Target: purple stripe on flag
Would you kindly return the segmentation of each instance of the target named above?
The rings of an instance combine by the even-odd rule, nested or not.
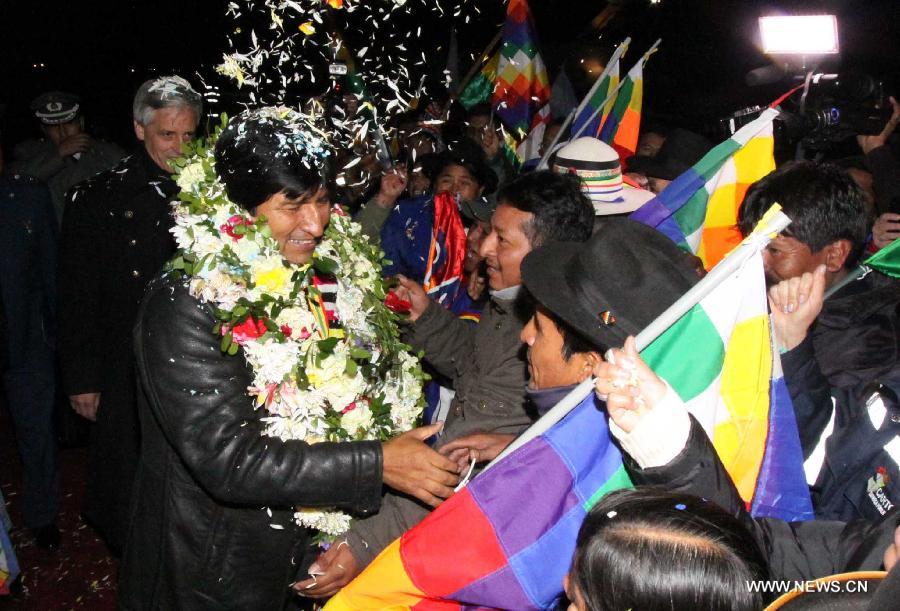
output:
[[[475,478],[468,487],[473,498],[491,522],[507,555],[512,556],[531,544],[556,523],[567,510],[581,502],[573,490],[573,477],[569,467],[544,437],[538,437],[494,467],[486,474],[491,476]],[[523,519],[522,509],[527,507],[527,519]]]
[[[666,219],[670,217],[684,205],[697,190],[704,187],[706,180],[694,168],[690,168],[679,176],[658,195],[653,199],[643,205],[630,215],[631,219],[656,228]]]
[[[482,607],[492,602],[494,607],[509,609],[533,609],[538,608],[535,602],[524,591],[513,569],[508,565],[485,577],[470,584],[448,597],[463,604],[473,603]]]
[[[780,377],[771,381],[768,432],[764,457],[751,506],[751,512],[754,517],[775,517],[789,521],[814,520],[814,514],[803,468],[803,455],[793,407],[784,377]]]

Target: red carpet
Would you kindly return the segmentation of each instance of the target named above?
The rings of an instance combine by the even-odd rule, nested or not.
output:
[[[35,546],[29,530],[22,526],[21,487],[21,463],[14,440],[11,420],[4,406],[0,406],[0,484],[13,525],[11,535],[21,569],[19,580],[21,587],[9,597],[0,597],[0,609],[30,610],[85,609],[100,611],[115,609],[116,559],[109,554],[104,544],[79,516],[84,487],[84,474],[87,452],[85,448],[61,449],[59,453],[61,504],[58,525],[62,534],[62,543],[56,551],[46,551]]]

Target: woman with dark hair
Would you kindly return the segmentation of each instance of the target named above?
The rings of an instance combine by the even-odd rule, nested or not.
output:
[[[580,611],[614,611],[633,609],[644,611],[694,609],[709,611],[758,611],[764,604],[763,595],[757,590],[751,591],[746,584],[768,579],[767,564],[752,536],[740,522],[714,504],[693,496],[644,487],[614,491],[602,498],[590,511],[580,529],[571,570],[566,580],[566,592],[572,604],[568,609]]]
[[[243,342],[243,359],[237,344],[263,332],[248,328],[242,341],[235,326],[228,332],[236,350],[226,352],[218,329],[227,306],[203,293],[227,272],[203,263],[181,274],[188,253],[207,246],[212,260],[225,255],[232,266],[243,264],[241,247],[254,243],[247,231],[271,232],[281,256],[270,245],[253,256],[275,259],[276,266],[240,289],[241,299],[255,308],[251,288],[268,291],[279,282],[301,277],[330,221],[328,182],[329,150],[322,137],[296,115],[273,110],[251,112],[231,121],[216,143],[214,159],[216,178],[210,177],[207,157],[181,168],[178,182],[188,203],[176,211],[176,237],[182,250],[171,271],[153,281],[143,302],[134,335],[141,391],[139,406],[142,432],[142,451],[125,554],[120,568],[119,607],[126,609],[280,609],[286,605],[299,569],[305,572],[304,555],[311,533],[295,521],[293,508],[335,508],[360,515],[378,510],[384,484],[433,505],[451,494],[456,481],[455,466],[421,442],[441,427],[420,428],[387,441],[312,442],[269,428],[278,415],[260,406],[248,392],[262,375]],[[224,188],[228,211],[235,205],[249,212],[209,223],[208,214],[189,212],[209,197],[221,198]],[[283,338],[268,353],[283,345],[297,350]],[[277,333],[289,337],[293,331],[284,325]],[[196,221],[185,229],[184,219]],[[201,196],[198,184],[208,185]]]

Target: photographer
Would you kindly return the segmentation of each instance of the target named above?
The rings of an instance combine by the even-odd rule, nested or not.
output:
[[[872,231],[873,244],[879,250],[897,238],[900,233],[900,165],[887,142],[900,122],[900,105],[895,98],[891,96],[890,101],[893,109],[893,113],[881,133],[874,135],[857,135],[857,141],[865,156],[873,177],[873,187],[876,198],[876,209],[879,214]]]

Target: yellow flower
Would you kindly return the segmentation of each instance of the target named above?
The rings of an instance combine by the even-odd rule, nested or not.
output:
[[[303,33],[308,36],[316,32],[316,30],[312,23],[308,21],[297,27]]]
[[[271,258],[264,260],[260,265],[254,265],[253,274],[253,281],[257,287],[265,292],[275,294],[288,294],[290,287],[290,279],[293,272],[284,266],[279,258]]]

